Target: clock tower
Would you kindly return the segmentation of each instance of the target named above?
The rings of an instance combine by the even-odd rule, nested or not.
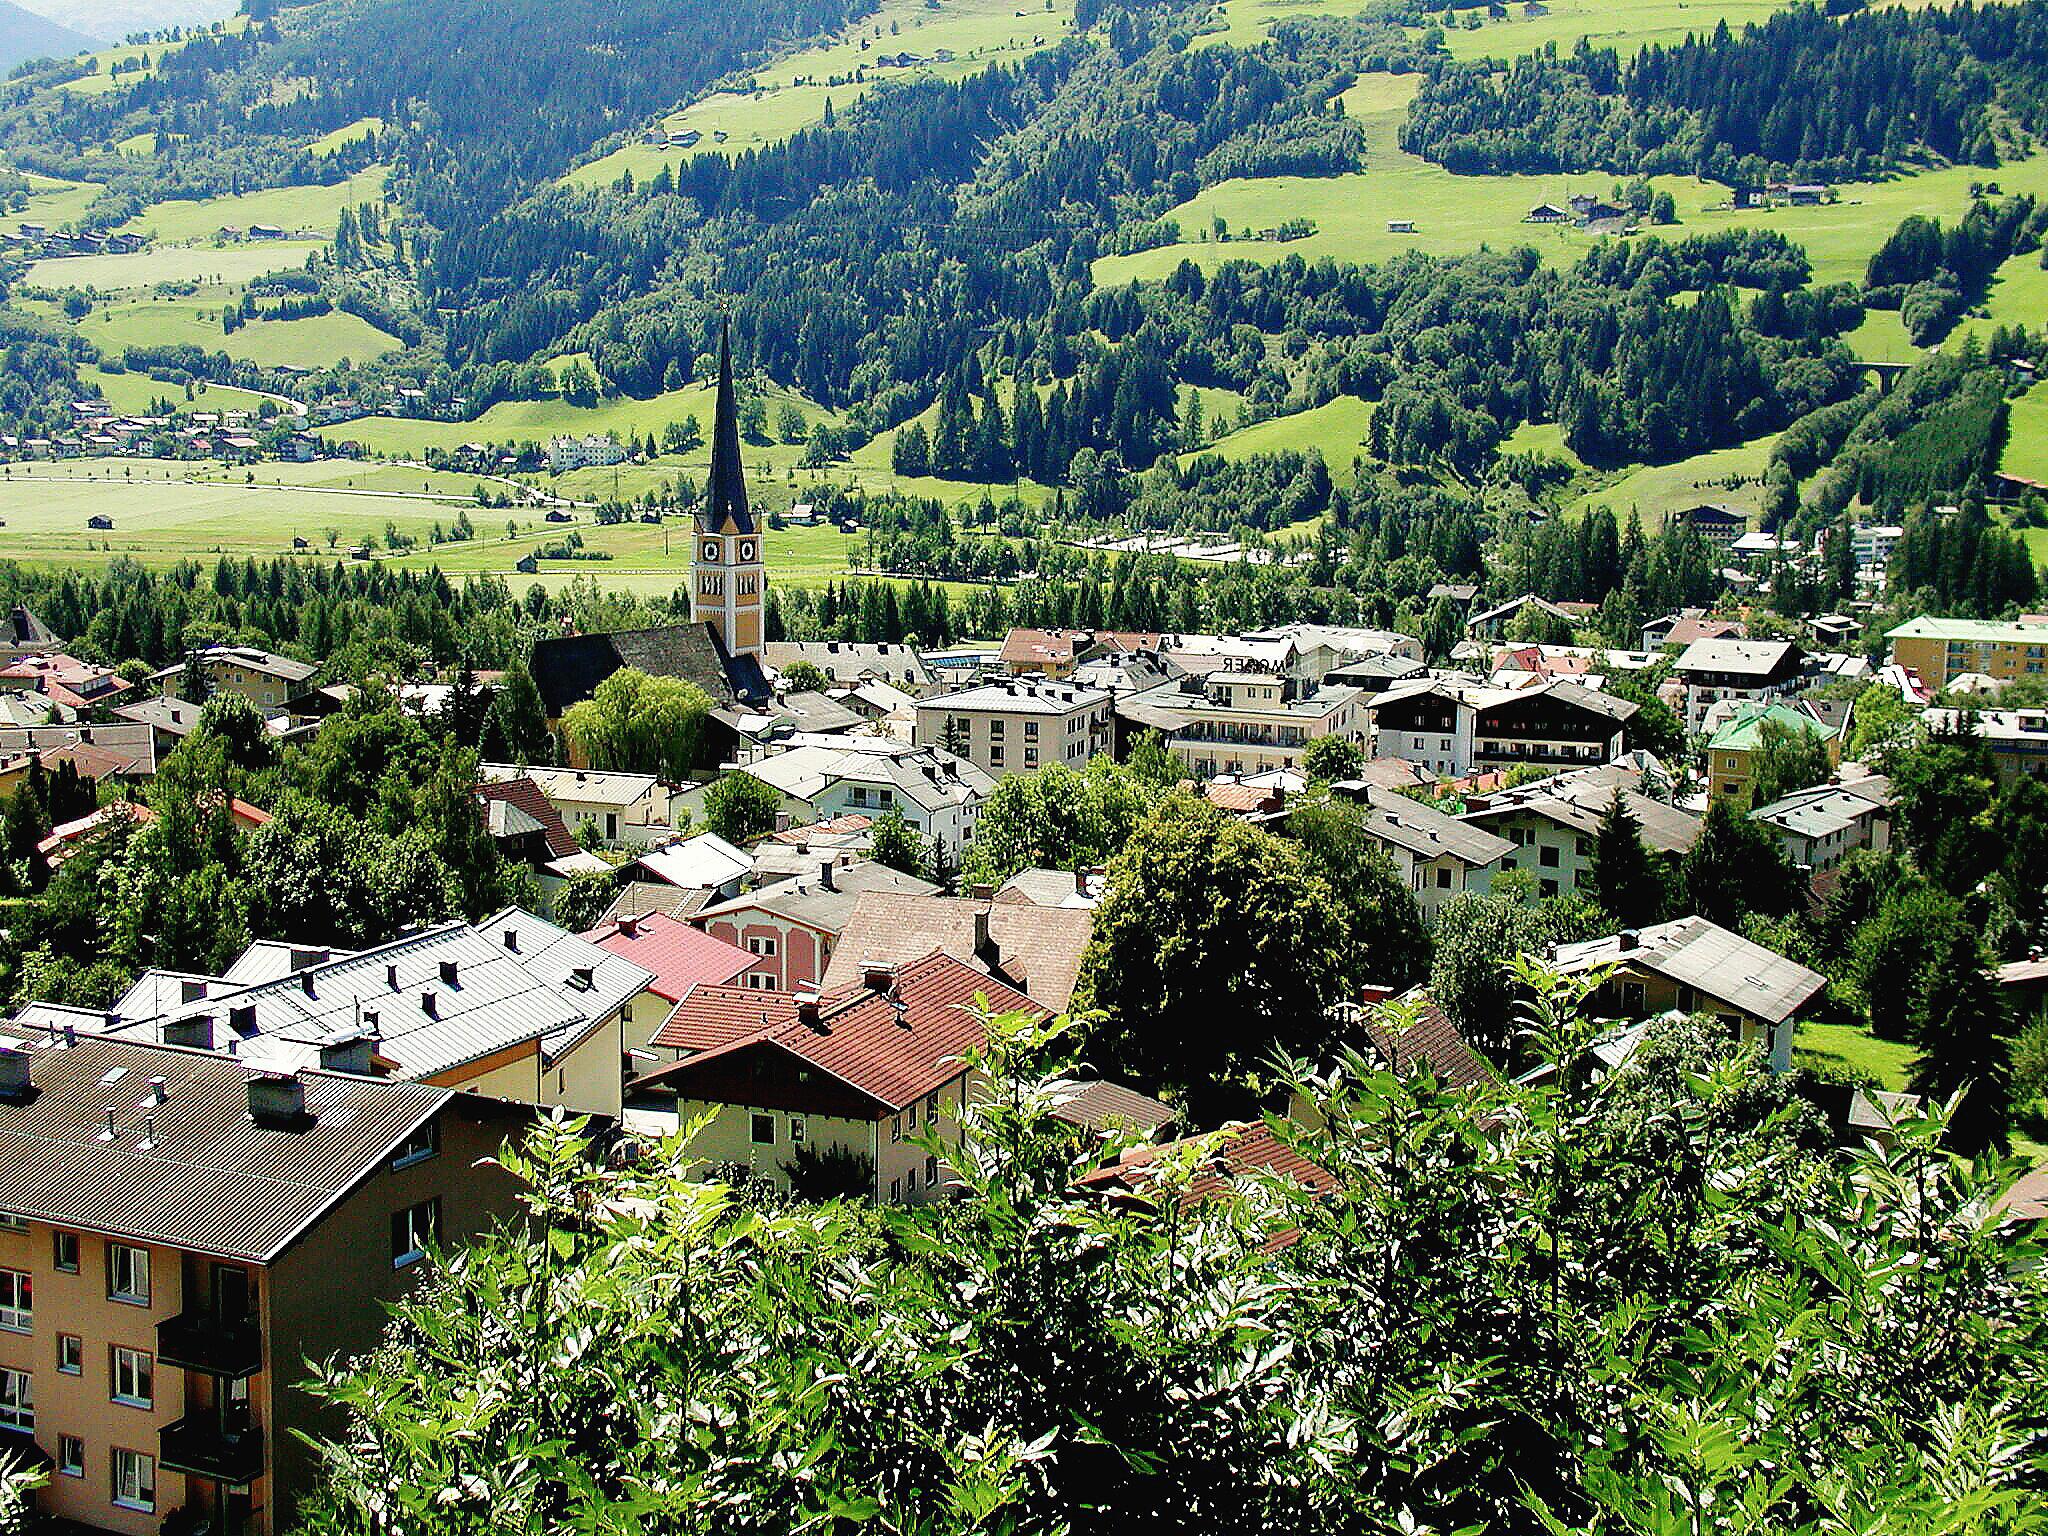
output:
[[[729,326],[722,335],[709,476],[705,499],[694,522],[691,593],[691,619],[711,625],[729,657],[763,655],[763,607],[766,582],[761,530],[749,510],[741,460],[732,377]]]

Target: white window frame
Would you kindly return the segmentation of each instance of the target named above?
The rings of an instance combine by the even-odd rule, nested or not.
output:
[[[150,1306],[152,1294],[149,1250],[123,1243],[110,1243],[108,1247],[108,1299],[130,1305]]]
[[[0,1367],[0,1427],[32,1434],[35,1428],[35,1405],[32,1372]]]
[[[439,1227],[439,1198],[433,1198],[393,1211],[393,1221],[404,1221],[409,1244],[405,1250],[393,1253],[390,1266],[395,1270],[409,1267],[426,1257],[427,1245],[434,1241]],[[425,1213],[423,1221],[419,1213]]]
[[[18,1333],[31,1333],[34,1324],[33,1281],[30,1273],[9,1269],[0,1269],[0,1330]]]
[[[60,1332],[57,1336],[56,1355],[56,1368],[59,1374],[81,1376],[83,1365],[83,1341],[80,1335]]]
[[[110,1401],[121,1405],[145,1409],[154,1409],[154,1358],[149,1352],[120,1345],[110,1346]]]
[[[148,1513],[156,1509],[156,1458],[146,1453],[116,1446],[111,1452],[110,1461],[112,1495],[111,1500],[116,1507]]]
[[[430,1119],[410,1133],[395,1151],[390,1166],[394,1171],[408,1167],[433,1157],[438,1154],[438,1121]]]
[[[81,1437],[68,1434],[59,1434],[56,1461],[56,1472],[62,1477],[83,1478],[85,1474],[85,1443]]]

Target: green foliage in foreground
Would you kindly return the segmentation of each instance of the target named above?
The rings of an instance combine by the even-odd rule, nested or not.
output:
[[[942,1152],[958,1173],[959,1199],[923,1210],[799,1202],[688,1180],[682,1140],[627,1168],[598,1167],[579,1125],[547,1125],[504,1164],[525,1183],[532,1224],[444,1258],[437,1281],[399,1311],[377,1357],[323,1370],[320,1389],[347,1413],[306,1528],[316,1533],[647,1532],[1261,1532],[2002,1533],[2037,1527],[2047,1310],[2034,1243],[2000,1227],[1992,1177],[1938,1149],[1939,1118],[1902,1128],[1895,1150],[1836,1153],[1802,1100],[1701,1026],[1669,1025],[1621,1072],[1588,1084],[1575,991],[1525,968],[1532,1051],[1562,1068],[1541,1084],[1449,1092],[1351,1057],[1325,1078],[1292,1073],[1318,1127],[1271,1126],[1332,1176],[1323,1193],[1253,1175],[1213,1198],[1182,1198],[1211,1162],[1204,1148],[1164,1153],[1129,1195],[1083,1183],[1105,1154],[1097,1139],[1052,1117],[1056,1078],[1074,1068],[1074,1026],[999,1018],[984,1065],[992,1087]]]

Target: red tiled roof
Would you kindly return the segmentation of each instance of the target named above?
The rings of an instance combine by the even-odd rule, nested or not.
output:
[[[643,1085],[664,1084],[687,1097],[691,1079],[701,1067],[740,1050],[766,1044],[782,1050],[855,1090],[887,1111],[898,1110],[960,1076],[960,1059],[985,1042],[984,1028],[969,1006],[978,994],[996,1011],[1046,1012],[1024,994],[947,955],[936,952],[898,968],[887,994],[859,984],[822,997],[816,1025],[799,1018],[794,995],[722,987],[693,989],[653,1038],[656,1045],[699,1050],[699,1054],[641,1079]],[[758,1023],[751,1033],[735,1034],[750,1005]],[[723,1044],[699,1048],[691,1042],[732,1034]],[[758,1022],[764,1012],[772,1021],[763,1028]]]
[[[1262,1122],[1231,1130],[1214,1148],[1207,1163],[1194,1172],[1187,1190],[1188,1200],[1212,1198],[1230,1191],[1236,1181],[1256,1172],[1289,1179],[1319,1193],[1336,1188],[1336,1178],[1281,1141],[1270,1126]],[[1117,1164],[1088,1177],[1089,1184],[1118,1184],[1138,1189],[1152,1176],[1149,1171],[1165,1152],[1183,1147],[1195,1137],[1176,1142],[1133,1148]]]
[[[75,742],[67,746],[48,749],[39,755],[45,768],[53,770],[61,762],[69,761],[82,778],[95,781],[103,777],[137,773],[146,766],[146,760],[127,753],[119,752],[91,743]]]
[[[537,783],[523,774],[504,781],[477,784],[474,791],[479,800],[508,802],[540,823],[550,858],[557,859],[569,857],[580,851],[580,846],[566,825],[558,809],[546,797]]]
[[[658,913],[607,922],[585,933],[581,937],[654,973],[650,990],[671,1001],[680,1000],[697,985],[727,983],[745,971],[754,958],[747,951],[672,916]]]
[[[55,826],[52,832],[38,843],[37,852],[42,855],[54,866],[69,856],[74,846],[118,817],[131,818],[136,825],[143,825],[155,820],[155,814],[147,805],[122,802],[100,808],[86,816]]]
[[[1399,1033],[1388,1027],[1382,1017],[1369,1010],[1364,1024],[1376,1050],[1399,1071],[1426,1063],[1441,1086],[1458,1090],[1492,1080],[1495,1072],[1472,1048],[1438,1004],[1425,994],[1420,997],[1421,1009],[1412,1027]]]
[[[1210,781],[1199,786],[1200,796],[1219,809],[1234,814],[1246,815],[1279,810],[1284,803],[1284,794],[1276,789],[1261,788],[1242,784]]]
[[[769,834],[765,841],[802,847],[807,846],[821,836],[840,834],[852,835],[871,829],[873,819],[865,815],[849,813],[828,820],[806,824]]]

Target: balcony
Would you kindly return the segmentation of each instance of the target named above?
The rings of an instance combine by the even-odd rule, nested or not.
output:
[[[163,1427],[160,1438],[160,1461],[163,1468],[232,1485],[246,1485],[263,1474],[262,1433],[250,1426],[232,1434],[224,1430],[217,1416],[208,1411],[188,1415]]]
[[[254,1320],[229,1321],[206,1309],[183,1312],[158,1324],[158,1357],[164,1362],[191,1371],[232,1379],[246,1378],[262,1370],[262,1339]]]

